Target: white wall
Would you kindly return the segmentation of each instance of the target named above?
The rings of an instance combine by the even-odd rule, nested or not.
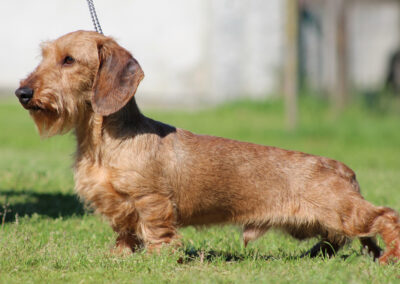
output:
[[[381,88],[385,82],[390,57],[400,46],[400,16],[399,1],[392,0],[370,1],[359,0],[350,2],[346,11],[348,31],[347,35],[349,76],[352,86],[358,89],[370,88]],[[306,66],[309,82],[312,86],[320,89],[335,90],[337,70],[336,28],[335,2],[330,0],[323,1],[317,0],[308,0],[312,4],[311,10],[319,19],[321,26],[321,35],[313,28],[306,29],[306,39],[307,46],[306,55],[307,59]]]
[[[137,0],[126,1],[94,0],[101,25],[105,34],[113,36],[123,46],[133,53],[143,67],[146,76],[140,88],[140,99],[161,103],[210,103],[245,95],[256,97],[263,97],[277,89],[277,74],[281,61],[282,6],[283,0]],[[1,37],[0,68],[0,87],[16,88],[18,81],[32,71],[40,60],[39,42],[54,39],[68,32],[80,29],[93,30],[86,0],[14,0],[12,1],[0,1],[0,33]]]
[[[212,2],[212,28],[210,32],[211,62],[212,86],[212,92],[221,99],[234,97],[239,94],[255,98],[262,98],[278,88],[280,71],[282,63],[283,41],[283,26],[284,0],[253,0],[249,1],[237,0],[217,0]]]
[[[352,39],[350,43],[349,52],[349,57],[351,70],[352,80],[356,86],[367,87],[381,87],[385,82],[388,69],[389,60],[391,56],[400,46],[400,36],[399,32],[400,24],[400,16],[399,3],[395,1],[369,2],[364,2],[354,2],[351,12],[351,17],[349,17],[349,34]]]

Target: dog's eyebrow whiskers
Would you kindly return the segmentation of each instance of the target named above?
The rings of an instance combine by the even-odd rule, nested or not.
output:
[[[43,58],[48,57],[48,56],[51,52],[51,42],[47,41],[48,42],[42,42],[40,46],[41,48],[41,53]]]

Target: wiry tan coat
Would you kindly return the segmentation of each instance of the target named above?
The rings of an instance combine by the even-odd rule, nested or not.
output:
[[[322,240],[308,253],[313,257],[321,251],[331,255],[349,239],[360,237],[362,243],[383,263],[400,258],[400,227],[398,214],[390,208],[374,206],[362,198],[354,172],[342,163],[330,159],[297,152],[210,136],[199,135],[152,120],[142,115],[138,109],[133,96],[144,74],[136,60],[112,39],[94,32],[76,31],[43,45],[43,60],[33,73],[21,82],[21,87],[16,92],[23,106],[28,109],[42,136],[50,136],[74,129],[77,141],[75,172],[76,192],[98,212],[107,217],[118,236],[116,245],[118,250],[132,250],[143,245],[150,249],[157,249],[164,243],[170,243],[177,239],[177,228],[185,226],[229,223],[242,225],[244,244],[259,237],[272,227],[280,228],[298,239],[320,236]],[[386,251],[383,255],[373,239],[376,234],[381,234],[386,244]]]

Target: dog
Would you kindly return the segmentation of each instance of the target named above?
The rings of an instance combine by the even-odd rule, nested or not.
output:
[[[314,257],[321,252],[329,256],[334,255],[349,239],[360,238],[362,245],[382,263],[400,260],[400,228],[399,215],[391,208],[374,206],[363,198],[354,172],[343,163],[327,158],[304,153],[192,133],[145,117],[139,110],[134,97],[144,74],[137,60],[114,40],[95,32],[76,30],[42,46],[42,61],[30,75],[22,81],[15,93],[23,107],[28,110],[42,138],[74,131],[77,143],[74,171],[75,188],[78,195],[97,212],[106,216],[117,235],[115,251],[121,253],[144,247],[150,251],[158,250],[165,244],[179,244],[178,228],[193,225],[234,224],[243,227],[243,240],[245,245],[261,236],[272,227],[280,229],[300,240],[320,236],[320,241],[307,254]],[[383,254],[374,239],[377,234],[381,235],[387,248]]]

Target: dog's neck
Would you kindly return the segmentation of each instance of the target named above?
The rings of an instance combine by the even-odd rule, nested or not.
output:
[[[99,114],[94,113],[90,105],[88,107],[80,121],[75,128],[75,134],[77,142],[77,159],[87,158],[96,161],[101,154],[102,149],[102,141],[107,135],[107,139],[122,139],[128,137],[133,137],[137,134],[144,132],[148,125],[149,121],[140,111],[133,97],[121,110],[109,116],[105,117]]]
[[[89,105],[85,115],[77,126],[75,131],[77,142],[77,150],[76,154],[77,162],[83,159],[89,160],[94,163],[102,164],[101,157],[106,157],[105,153],[112,147],[119,147],[123,140],[134,139],[139,136],[143,139],[147,139],[147,137],[152,137],[146,143],[148,144],[163,138],[172,133],[176,133],[176,128],[174,127],[148,118],[142,114],[133,98],[119,111],[109,116],[105,117],[94,113]]]

